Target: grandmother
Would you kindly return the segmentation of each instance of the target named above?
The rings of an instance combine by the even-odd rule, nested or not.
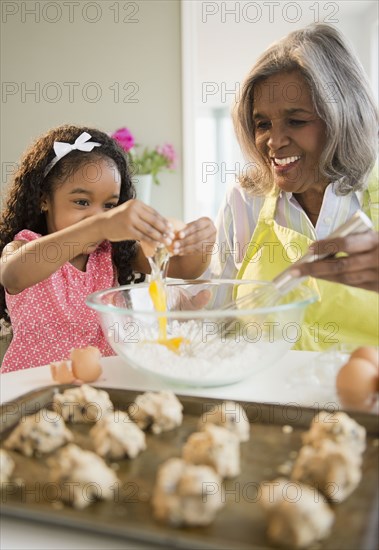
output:
[[[265,51],[255,64],[244,83],[241,95],[234,111],[234,121],[237,137],[248,163],[239,183],[228,191],[217,220],[218,233],[212,267],[213,276],[225,278],[243,278],[259,280],[270,280],[306,252],[312,242],[321,250],[345,251],[349,256],[321,261],[302,268],[301,273],[316,276],[321,300],[308,307],[296,349],[318,350],[336,343],[378,345],[378,294],[372,290],[378,290],[378,182],[370,176],[376,161],[378,129],[378,113],[362,66],[340,33],[333,27],[323,24],[316,24],[291,33]],[[376,230],[366,234],[333,241],[326,240],[331,233],[361,208],[371,218]]]

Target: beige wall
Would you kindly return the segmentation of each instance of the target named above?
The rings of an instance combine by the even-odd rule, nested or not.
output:
[[[2,74],[1,133],[2,191],[6,183],[10,163],[16,163],[24,150],[33,139],[51,127],[67,122],[94,125],[108,132],[126,124],[141,144],[151,146],[171,141],[181,157],[181,73],[180,0],[141,0],[132,2],[99,0],[93,2],[86,0],[50,1],[2,1],[2,52],[1,56]],[[160,188],[153,186],[152,205],[166,215],[182,217],[182,180],[180,167],[174,174],[162,173]]]

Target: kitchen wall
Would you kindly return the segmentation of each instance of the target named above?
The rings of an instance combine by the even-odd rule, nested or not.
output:
[[[138,142],[151,147],[166,142],[172,143],[182,158],[181,133],[181,65],[180,0],[100,1],[16,1],[1,1],[1,67],[2,84],[1,123],[1,183],[2,199],[10,173],[21,154],[34,138],[54,126],[69,122],[96,126],[108,132],[125,125],[133,132]],[[152,203],[163,214],[182,218],[182,181],[181,164],[175,173],[162,173],[161,186],[153,188]]]
[[[1,1],[1,64],[2,68],[1,139],[1,187],[2,195],[15,163],[31,141],[50,127],[67,122],[94,125],[108,132],[126,124],[135,135],[139,143],[153,147],[167,141],[173,143],[182,160],[182,123],[181,0],[96,0],[66,0],[62,2],[46,0],[5,1]],[[353,43],[373,83],[374,90],[378,90],[378,71],[376,61],[369,57],[372,50],[373,25],[377,24],[378,10],[376,2],[366,0],[329,2],[268,2],[184,0],[194,6],[195,21],[183,21],[183,26],[190,25],[195,54],[193,113],[191,125],[195,126],[197,118],[210,108],[229,106],[235,90],[253,62],[269,43],[290,31],[316,20],[331,22],[343,30]],[[187,186],[188,218],[201,213],[201,203],[206,195],[206,187],[195,171],[184,183],[181,162],[175,172],[162,174],[160,187],[153,186],[152,204],[164,214],[181,218],[184,214],[184,184]],[[210,193],[203,213],[211,213],[211,202],[217,211],[219,199]],[[191,147],[187,147],[185,154],[192,167],[199,164]],[[205,83],[213,85],[219,92],[204,96]],[[291,22],[298,12],[302,16],[295,23]],[[201,140],[196,139],[199,148],[204,149]],[[256,22],[250,22],[259,15],[259,5],[262,11]]]
[[[370,78],[372,71],[371,61],[372,35],[377,30],[378,12],[378,3],[373,0],[344,0],[308,2],[241,1],[237,2],[229,1],[218,3],[203,0],[196,3],[195,21],[197,36],[197,77],[200,83],[209,82],[219,84],[218,88],[208,86],[209,94],[204,94],[204,86],[198,87],[198,107],[213,105],[221,107],[226,104],[231,104],[234,99],[233,93],[227,93],[237,88],[262,52],[275,41],[291,32],[316,22],[333,25],[345,35],[358,55]]]

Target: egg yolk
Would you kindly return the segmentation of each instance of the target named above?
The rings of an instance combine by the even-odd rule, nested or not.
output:
[[[165,346],[173,352],[178,353],[183,342],[189,343],[189,341],[183,337],[179,337],[167,338],[167,318],[164,316],[160,316],[158,320],[159,330],[159,337],[157,343]],[[149,293],[156,311],[161,312],[166,312],[167,308],[166,291],[162,279],[158,278],[151,281],[149,287]]]
[[[150,282],[149,289],[149,293],[153,303],[155,310],[159,312],[166,312],[167,310],[166,292],[162,280],[156,279]],[[158,321],[159,325],[159,340],[163,340],[167,339],[167,317],[161,316]]]

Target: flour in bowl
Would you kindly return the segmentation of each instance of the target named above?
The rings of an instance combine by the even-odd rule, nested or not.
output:
[[[133,366],[177,382],[194,386],[221,385],[240,380],[265,367],[276,358],[281,356],[288,348],[288,343],[284,341],[267,342],[262,339],[256,342],[252,342],[242,334],[232,333],[228,339],[207,334],[204,330],[204,322],[193,320],[181,323],[175,320],[169,326],[170,337],[180,336],[189,341],[188,345],[182,345],[178,354],[158,343],[156,327],[142,324],[138,325],[138,337],[135,342],[123,338],[122,330],[117,334],[117,338],[112,338],[114,332],[107,334],[110,342],[119,355],[123,356]]]

